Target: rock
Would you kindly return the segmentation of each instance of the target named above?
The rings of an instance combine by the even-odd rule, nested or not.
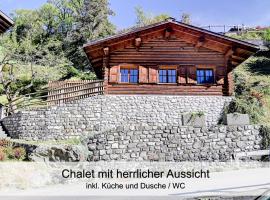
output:
[[[202,127],[206,126],[205,114],[204,116],[204,114],[200,115],[196,113],[192,114],[193,113],[187,113],[182,115],[182,122],[183,126],[189,126],[198,127]]]
[[[248,114],[232,113],[231,114],[227,114],[225,120],[226,118],[225,122],[226,124],[231,126],[242,125],[249,125],[250,123],[249,115]]]
[[[42,161],[49,162],[47,161],[54,162],[73,162],[86,161],[88,158],[90,153],[88,151],[84,146],[78,145],[40,145],[31,153],[28,155],[30,161],[34,161],[38,162]]]
[[[117,149],[118,147],[118,143],[113,143],[111,147],[113,149]]]

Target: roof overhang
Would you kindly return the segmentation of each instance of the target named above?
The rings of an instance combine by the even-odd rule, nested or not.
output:
[[[0,33],[4,33],[6,31],[12,26],[13,26],[14,22],[6,15],[1,11],[0,12]]]
[[[186,41],[195,45],[199,45],[201,37],[204,40],[202,46],[222,53],[226,56],[228,55],[231,57],[233,66],[237,66],[259,50],[259,46],[251,43],[236,39],[223,35],[190,25],[175,21],[170,19],[161,22],[138,28],[132,30],[128,32],[118,34],[101,39],[97,40],[91,41],[83,46],[84,50],[93,66],[101,66],[95,63],[100,63],[102,58],[104,54],[104,48],[109,47],[110,51],[113,51],[125,48],[126,45],[134,45],[134,39],[138,38],[138,37],[142,39],[142,41],[149,40],[154,37],[155,34],[162,33],[166,30],[170,30],[176,35]]]

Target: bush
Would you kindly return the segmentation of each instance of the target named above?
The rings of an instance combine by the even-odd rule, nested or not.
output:
[[[26,156],[26,152],[24,148],[22,147],[17,147],[13,149],[12,154],[13,158],[17,160],[24,160]]]
[[[11,145],[11,142],[9,140],[5,139],[0,139],[0,147],[7,147]]]
[[[9,146],[4,148],[4,153],[6,154],[7,158],[11,160],[14,159],[13,153],[13,149],[12,146]]]
[[[252,123],[258,123],[261,116],[264,115],[264,111],[262,108],[261,103],[256,99],[258,98],[247,96],[242,96],[244,97],[234,99],[234,100],[230,102],[230,103],[225,110],[225,114],[230,113],[235,113],[235,112],[249,115]]]
[[[262,147],[265,149],[270,148],[270,127],[268,126],[263,126],[260,128],[260,132],[262,137]]]
[[[25,159],[26,157],[26,152],[25,148],[21,147],[14,147],[14,144],[10,141],[5,139],[1,139],[0,142],[0,161],[9,160],[19,160],[21,161]]]

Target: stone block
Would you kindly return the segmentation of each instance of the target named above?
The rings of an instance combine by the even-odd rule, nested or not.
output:
[[[229,113],[231,114],[227,114],[225,120],[226,118],[225,123],[230,126],[232,126],[247,125],[251,124],[250,123],[249,115],[247,114],[233,113]]]
[[[204,114],[201,115],[196,113],[186,113],[182,115],[182,125],[185,126],[201,127],[205,127],[206,125],[206,119]]]

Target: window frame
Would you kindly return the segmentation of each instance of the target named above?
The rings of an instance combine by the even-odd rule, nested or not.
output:
[[[139,82],[139,69],[137,65],[131,64],[121,64],[123,65],[118,65],[120,66],[119,79],[119,83],[122,84],[138,84]],[[137,70],[137,82],[130,82],[131,78],[130,79],[131,75],[131,70]],[[128,70],[128,82],[122,82],[122,75],[121,70]]]
[[[196,68],[196,77],[197,85],[214,85],[215,83],[215,69],[210,67],[206,68],[203,68],[200,67]],[[212,82],[210,83],[211,82],[207,83],[199,83],[198,80],[198,70],[204,70],[204,73],[203,78],[204,78],[208,77],[206,76],[206,72],[207,70],[211,70],[212,72]]]
[[[175,85],[177,84],[177,79],[178,75],[177,66],[175,65],[161,65],[163,66],[159,66],[158,71],[158,82],[156,83],[160,84]],[[165,74],[166,80],[166,82],[160,82],[160,70],[166,70],[166,76]],[[175,70],[175,75],[169,75],[169,70]],[[175,78],[175,82],[167,82],[169,81],[169,77],[173,77]]]

